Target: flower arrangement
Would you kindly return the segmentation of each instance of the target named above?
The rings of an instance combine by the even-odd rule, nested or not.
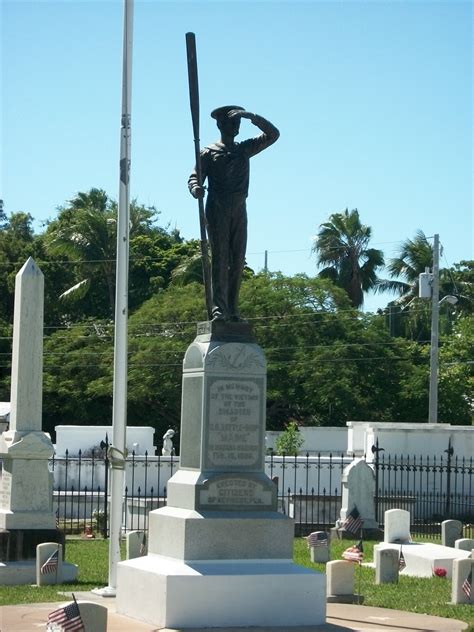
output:
[[[447,571],[445,568],[441,567],[436,567],[433,569],[433,573],[435,576],[442,577],[446,577],[447,573]]]

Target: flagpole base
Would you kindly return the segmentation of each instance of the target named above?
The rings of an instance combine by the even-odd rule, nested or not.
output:
[[[109,598],[116,597],[116,595],[117,591],[115,587],[109,586],[107,586],[103,588],[96,588],[91,590],[91,593],[105,598]]]

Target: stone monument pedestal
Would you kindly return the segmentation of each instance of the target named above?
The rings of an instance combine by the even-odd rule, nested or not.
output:
[[[150,513],[148,556],[119,563],[117,575],[117,612],[161,627],[178,628],[318,625],[325,622],[326,585],[324,575],[295,565],[292,560],[294,525],[292,520],[277,512],[276,487],[264,472],[264,453],[266,364],[263,352],[255,342],[247,325],[242,323],[227,324],[203,323],[194,342],[189,347],[184,358],[181,429],[180,468],[168,482],[168,505]]]

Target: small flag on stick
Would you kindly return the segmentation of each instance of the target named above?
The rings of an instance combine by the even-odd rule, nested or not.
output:
[[[78,605],[73,593],[74,602],[55,610],[48,615],[48,623],[54,623],[62,627],[63,632],[84,632],[84,627]]]
[[[399,563],[399,571],[402,571],[406,566],[406,564],[404,556],[402,550],[402,548],[400,548]]]
[[[307,536],[307,543],[308,547],[328,546],[328,537],[326,533],[322,531],[317,532],[313,532]]]
[[[59,560],[59,546],[52,554],[44,563],[40,569],[40,574],[45,575],[55,572],[57,572],[58,568]]]
[[[360,564],[363,559],[363,547],[362,540],[360,540],[359,543],[348,548],[342,553],[342,556],[345,560],[358,563]]]
[[[473,573],[471,568],[471,570],[468,576],[464,581],[462,585],[462,589],[465,594],[469,599],[471,598],[472,588]]]
[[[363,526],[363,521],[361,516],[356,506],[355,506],[348,515],[340,527],[345,531],[356,534]]]

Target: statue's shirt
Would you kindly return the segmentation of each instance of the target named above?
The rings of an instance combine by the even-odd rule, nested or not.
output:
[[[229,195],[237,195],[246,198],[248,194],[249,184],[249,174],[250,168],[249,159],[274,143],[279,135],[278,130],[270,123],[261,117],[257,117],[263,133],[258,136],[226,147],[222,142],[217,142],[204,148],[201,152],[201,160],[202,180],[203,184],[207,177],[209,198],[219,198]],[[191,191],[198,184],[196,171],[193,171],[187,183]]]

